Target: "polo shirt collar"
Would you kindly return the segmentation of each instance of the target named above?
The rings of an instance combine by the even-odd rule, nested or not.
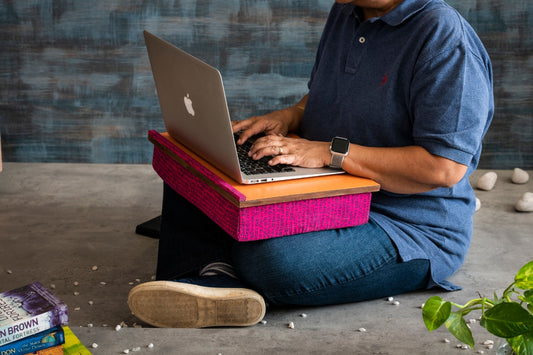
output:
[[[386,23],[391,26],[398,26],[416,13],[423,9],[425,6],[433,0],[404,0],[396,7],[390,12],[380,17],[371,19],[372,22],[380,20]],[[361,11],[354,5],[346,4],[342,10],[347,16],[353,14],[355,17],[360,18]]]

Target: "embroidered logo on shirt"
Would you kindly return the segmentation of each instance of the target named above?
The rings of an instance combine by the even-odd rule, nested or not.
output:
[[[382,81],[380,85],[381,86],[382,86],[386,83],[387,79],[387,75],[386,73],[383,77]]]

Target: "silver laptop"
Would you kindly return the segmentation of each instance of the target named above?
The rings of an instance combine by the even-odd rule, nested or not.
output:
[[[259,161],[254,161],[245,154],[239,162],[238,148],[243,148],[236,145],[226,100],[222,79],[218,70],[152,34],[144,30],[144,36],[166,130],[168,134],[235,180],[244,184],[250,184],[335,174],[343,173],[343,171],[327,168],[312,169],[280,165],[275,172],[245,172],[245,160],[257,164],[263,163],[269,169],[267,157]]]

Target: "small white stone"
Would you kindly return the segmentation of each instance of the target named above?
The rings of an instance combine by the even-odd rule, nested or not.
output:
[[[450,340],[446,338],[444,338],[443,341],[445,343],[450,343]]]
[[[101,284],[99,285],[105,286],[107,283],[103,281],[99,283]]]
[[[76,291],[74,292],[73,293],[74,296],[78,296],[81,294],[77,291]]]
[[[267,321],[263,319],[263,320],[260,321],[260,323],[264,325],[265,324],[267,324]]]
[[[74,282],[73,283],[74,286],[78,286],[79,284],[80,283],[76,281]]]
[[[494,341],[492,340],[485,340],[483,343],[483,345],[493,345],[494,343]]]
[[[134,282],[130,282],[127,284],[131,285],[134,285]]]
[[[12,270],[8,269],[6,271],[7,274],[12,274],[13,273]]]
[[[400,302],[398,301],[393,301],[392,304],[396,306],[400,305]]]
[[[56,285],[54,284],[50,284],[50,288],[53,289],[57,288],[56,287]]]
[[[150,349],[154,348],[154,344],[152,343],[151,343],[147,345],[147,348],[151,348]]]
[[[484,354],[484,351],[482,350],[477,350],[476,353],[479,354]]]
[[[425,305],[425,303],[421,304],[420,308],[423,309]]]
[[[88,303],[89,305],[93,305],[95,303],[91,300],[89,300]]]
[[[116,325],[115,328],[116,331],[122,330],[120,329],[122,328],[121,325]]]
[[[476,197],[476,200],[475,211],[478,211],[481,207],[481,203],[480,199]]]
[[[91,324],[90,322],[87,326],[88,328],[92,328],[93,326],[92,322]]]
[[[529,180],[529,174],[525,171],[519,168],[515,168],[513,171],[512,178],[511,176],[511,181],[516,184],[524,184],[528,182]]]
[[[461,347],[462,350],[466,350],[469,349],[469,346],[465,344],[464,343]]]
[[[529,192],[525,192],[522,196],[517,202],[515,206],[515,209],[520,212],[532,212],[533,210],[533,193]]]
[[[461,346],[464,344],[457,344],[456,347],[457,348],[459,349],[463,347]]]
[[[82,308],[78,307],[75,307],[74,310],[76,311],[78,311]]]
[[[393,302],[394,300],[394,298],[392,297],[388,297],[387,300],[389,302]]]
[[[94,271],[98,270],[98,266],[94,265],[95,266],[92,266],[91,270]]]
[[[489,350],[492,350],[494,346],[495,345],[490,344],[492,345],[488,345],[485,347]]]
[[[360,327],[362,328],[360,328],[356,331],[361,332],[366,332],[367,331],[366,328]]]
[[[476,185],[478,189],[489,191],[493,189],[497,180],[497,176],[496,172],[491,171],[484,174],[479,178]]]
[[[129,349],[125,349],[121,352],[124,354],[127,354],[131,351]]]
[[[96,343],[94,343],[90,346],[93,348],[97,348],[98,346],[98,344]]]
[[[477,320],[475,319],[470,319],[469,318],[468,323],[472,324],[476,324]]]
[[[137,352],[141,350],[141,348],[139,347],[135,347],[131,349],[133,352]]]
[[[294,321],[293,323],[292,321],[288,323],[288,328],[292,329],[296,328],[295,327]]]
[[[306,313],[302,313],[301,315],[300,313],[300,317],[305,318],[307,318],[307,314]]]
[[[141,281],[138,277],[135,281],[138,283],[142,282]]]

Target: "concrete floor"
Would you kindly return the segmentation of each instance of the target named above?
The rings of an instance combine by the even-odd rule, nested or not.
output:
[[[160,214],[162,182],[149,165],[105,165],[4,163],[0,178],[0,290],[7,290],[38,280],[46,286],[55,285],[54,292],[67,303],[70,313],[70,326],[87,347],[96,342],[99,348],[90,350],[95,354],[120,354],[125,349],[141,346],[140,354],[242,354],[246,353],[293,354],[436,354],[475,353],[475,350],[460,350],[455,347],[459,343],[442,328],[429,334],[422,321],[420,305],[429,297],[436,294],[461,304],[480,294],[491,296],[494,290],[501,292],[512,280],[518,268],[533,258],[533,213],[514,212],[514,205],[525,191],[533,192],[533,180],[524,186],[510,183],[511,171],[497,171],[499,176],[495,189],[489,192],[476,191],[483,207],[476,213],[473,243],[464,265],[450,280],[465,287],[461,292],[448,293],[432,290],[397,296],[400,306],[393,306],[383,299],[361,303],[317,308],[297,308],[269,309],[265,318],[268,323],[246,328],[181,329],[158,329],[144,326],[130,313],[126,303],[127,294],[132,285],[150,280],[155,273],[157,240],[135,234],[135,226]],[[478,325],[473,325],[473,334],[484,354],[495,353],[479,343],[494,338]],[[115,326],[123,322],[129,327],[116,331]],[[485,171],[477,171],[472,178],[474,182]],[[287,323],[295,322],[295,329],[288,329]],[[154,349],[145,348],[148,343],[154,343]],[[367,332],[357,332],[364,327]]]

